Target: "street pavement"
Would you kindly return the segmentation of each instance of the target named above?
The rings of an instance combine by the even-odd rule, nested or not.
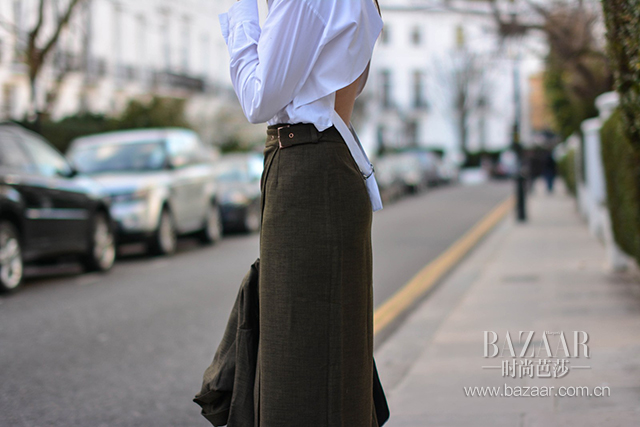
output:
[[[202,376],[219,342],[241,279],[258,254],[258,236],[234,235],[212,247],[202,248],[193,241],[183,241],[177,254],[170,258],[149,258],[139,255],[130,255],[120,260],[109,274],[77,275],[71,267],[39,269],[16,295],[0,298],[0,427],[43,426],[75,427],[128,426],[208,426],[191,399],[199,389]],[[510,183],[490,183],[473,187],[457,186],[441,188],[397,202],[374,215],[374,282],[377,306],[388,298],[426,264],[449,246],[482,217],[512,192]]]
[[[605,252],[601,243],[589,234],[587,226],[577,213],[574,201],[561,189],[549,196],[538,186],[529,204],[529,221],[521,225],[508,218],[456,268],[411,314],[397,331],[379,347],[375,354],[381,378],[389,399],[392,417],[386,427],[554,427],[577,426],[640,427],[640,274],[637,269],[624,273],[609,272],[605,264]],[[553,365],[563,358],[569,367],[565,374],[560,368],[549,378],[543,378],[539,371],[502,370],[504,360],[520,365],[528,359],[536,366],[545,358]],[[496,345],[503,351],[494,358],[484,356],[484,331],[495,331],[499,337]],[[465,396],[464,387],[497,387],[502,395],[495,397]],[[579,345],[580,357],[575,358],[573,330],[588,333],[589,358],[584,358],[584,348]],[[549,330],[548,341],[554,358],[547,358],[543,334]],[[561,343],[560,332],[564,332],[571,357],[567,358]],[[509,330],[516,357],[511,357],[506,339]],[[546,386],[550,396],[533,396],[542,392]],[[531,343],[526,345],[529,330],[534,332]],[[521,342],[518,337],[519,331],[526,331]],[[488,345],[488,356],[493,354],[494,348]],[[524,357],[520,357],[523,348],[527,348]]]

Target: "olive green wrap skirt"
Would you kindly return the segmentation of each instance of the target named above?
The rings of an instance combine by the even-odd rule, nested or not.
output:
[[[377,427],[372,395],[373,367],[373,319],[371,230],[372,210],[364,180],[343,139],[334,127],[322,132],[318,142],[279,148],[275,127],[269,128],[265,151],[265,167],[261,181],[263,209],[260,247],[259,322],[259,345],[255,391],[256,425],[263,427]]]

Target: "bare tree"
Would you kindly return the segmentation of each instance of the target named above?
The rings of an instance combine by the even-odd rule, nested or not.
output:
[[[452,56],[446,65],[440,67],[440,79],[448,89],[451,96],[451,107],[454,111],[455,126],[460,140],[460,147],[464,154],[469,154],[469,131],[472,119],[477,113],[484,114],[490,109],[489,80],[485,69],[484,58],[479,54],[470,50],[466,47],[460,47]],[[481,116],[481,120],[486,118]]]
[[[57,45],[63,32],[67,28],[72,17],[78,6],[87,0],[68,0],[63,7],[58,0],[37,0],[36,17],[34,26],[25,33],[19,32],[17,26],[2,21],[3,28],[13,32],[18,44],[24,50],[18,54],[19,59],[23,61],[27,67],[30,91],[30,113],[37,116],[41,113],[38,103],[38,87],[37,82],[44,66]],[[54,91],[46,96],[45,110],[50,107],[57,92],[54,87]],[[59,87],[64,75],[57,74],[53,85]]]
[[[521,37],[532,31],[540,31],[545,35],[549,48],[547,59],[547,70],[557,74],[556,83],[560,85],[559,89],[564,95],[566,104],[572,104],[571,111],[559,113],[567,117],[567,128],[576,128],[580,122],[594,114],[594,101],[596,97],[612,88],[613,78],[606,52],[604,37],[602,37],[603,19],[599,2],[587,0],[554,0],[543,4],[532,0],[522,0],[519,5],[526,7],[526,11],[513,9],[518,5],[511,4],[507,10],[501,7],[502,3],[497,0],[490,0],[499,36],[503,39]],[[556,119],[561,119],[556,111]]]

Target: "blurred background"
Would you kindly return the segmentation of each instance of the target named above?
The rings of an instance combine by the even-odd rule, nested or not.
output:
[[[204,425],[190,399],[221,335],[240,280],[258,253],[260,193],[265,126],[247,124],[230,83],[227,52],[216,17],[235,3],[230,0],[0,0],[0,291],[0,426]],[[577,0],[379,0],[385,25],[377,44],[366,89],[357,101],[352,122],[374,164],[385,207],[374,221],[375,307],[383,307],[405,284],[502,205],[519,225],[534,224],[552,196],[563,200],[604,251],[601,258],[608,271],[636,271],[640,253],[640,98],[638,1]],[[421,293],[390,321],[381,325],[376,346],[393,336],[408,314],[425,295]],[[267,2],[259,1],[263,20]]]

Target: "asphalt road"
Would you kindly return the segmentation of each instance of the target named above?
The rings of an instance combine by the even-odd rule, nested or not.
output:
[[[137,255],[125,256],[108,275],[79,275],[70,267],[36,271],[17,295],[0,298],[0,427],[43,426],[71,427],[134,426],[208,426],[191,397],[199,390],[203,371],[209,364],[221,336],[241,279],[258,254],[258,236],[231,236],[211,248],[203,248],[191,241],[181,242],[179,253],[171,258],[147,258]],[[382,303],[424,266],[453,243],[513,190],[510,183],[492,183],[471,187],[458,186],[438,189],[397,202],[374,215],[374,280],[376,305]]]

